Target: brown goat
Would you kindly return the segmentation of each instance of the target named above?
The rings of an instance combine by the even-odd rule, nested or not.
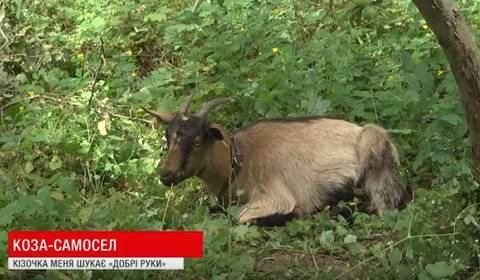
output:
[[[239,223],[254,223],[266,225],[282,224],[290,218],[307,216],[329,205],[335,205],[339,202],[351,200],[358,189],[366,194],[369,212],[375,212],[381,215],[385,210],[401,207],[410,200],[410,193],[395,169],[398,164],[398,155],[385,130],[373,124],[361,126],[341,120],[318,117],[312,117],[274,120],[263,120],[232,133],[217,124],[208,122],[207,115],[215,107],[230,100],[226,98],[218,98],[209,102],[193,116],[187,114],[192,99],[191,95],[175,114],[163,113],[143,109],[156,117],[158,121],[166,126],[166,135],[168,150],[160,175],[161,182],[166,186],[175,185],[187,178],[195,176],[203,180],[209,192],[215,194],[224,207],[236,199],[245,205],[238,218]],[[238,188],[245,190],[240,198],[235,195]]]

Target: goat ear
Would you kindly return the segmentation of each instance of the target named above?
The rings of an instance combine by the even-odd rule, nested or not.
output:
[[[174,117],[175,116],[171,113],[167,112],[159,112],[147,109],[143,107],[142,108],[142,109],[151,115],[154,116],[157,122],[165,125],[169,123]]]
[[[214,124],[209,124],[207,130],[208,130],[208,134],[211,135],[214,139],[219,140],[223,140],[224,138],[224,137],[223,133],[221,129],[218,125]]]

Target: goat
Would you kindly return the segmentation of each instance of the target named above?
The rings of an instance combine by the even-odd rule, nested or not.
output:
[[[231,133],[221,126],[207,120],[208,113],[216,107],[230,100],[229,98],[216,98],[207,103],[196,113],[192,115],[187,113],[193,97],[189,96],[176,113],[158,112],[143,108],[147,112],[156,117],[159,123],[164,124],[168,150],[160,175],[161,182],[167,186],[175,185],[190,177],[196,176],[204,182],[208,191],[214,194],[225,207],[233,201],[238,201],[244,205],[238,219],[239,223],[267,225],[281,225],[293,217],[305,217],[327,206],[335,206],[338,202],[351,200],[357,191],[365,193],[367,198],[367,211],[382,215],[385,210],[403,207],[411,198],[410,189],[406,186],[395,168],[399,164],[397,151],[384,129],[372,124],[361,126],[342,120],[319,117],[262,120]],[[239,197],[236,196],[238,188],[245,190]]]

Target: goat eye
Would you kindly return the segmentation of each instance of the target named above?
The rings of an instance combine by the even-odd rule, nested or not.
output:
[[[193,143],[194,146],[199,147],[201,144],[201,139],[195,139]]]

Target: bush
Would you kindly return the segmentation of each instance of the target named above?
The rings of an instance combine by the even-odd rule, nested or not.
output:
[[[200,260],[188,260],[183,272],[159,272],[166,278],[208,279],[305,278],[446,279],[478,276],[479,226],[478,184],[473,180],[467,129],[452,73],[432,33],[409,1],[334,1],[332,7],[322,1],[207,1],[193,14],[190,2],[174,0],[162,1],[43,1],[8,1],[1,6],[0,19],[2,32],[0,78],[2,110],[0,132],[0,275],[44,279],[148,279],[157,277],[158,272],[129,272],[85,271],[79,272],[13,273],[6,270],[6,233],[14,229],[195,229],[205,231],[205,257]],[[210,197],[204,193],[199,182],[190,179],[179,188],[168,190],[158,181],[157,168],[165,150],[161,131],[152,129],[140,105],[172,111],[190,93],[195,93],[194,108],[214,96],[232,96],[235,101],[213,115],[213,119],[233,129],[261,118],[312,115],[335,115],[361,124],[372,122],[388,128],[402,155],[402,172],[415,193],[414,201],[402,212],[390,212],[383,218],[356,213],[354,225],[329,220],[326,210],[306,220],[294,220],[284,227],[271,229],[234,225],[230,215],[209,215]],[[478,4],[466,0],[463,11],[472,24],[480,20]],[[472,25],[478,36],[480,26]]]

